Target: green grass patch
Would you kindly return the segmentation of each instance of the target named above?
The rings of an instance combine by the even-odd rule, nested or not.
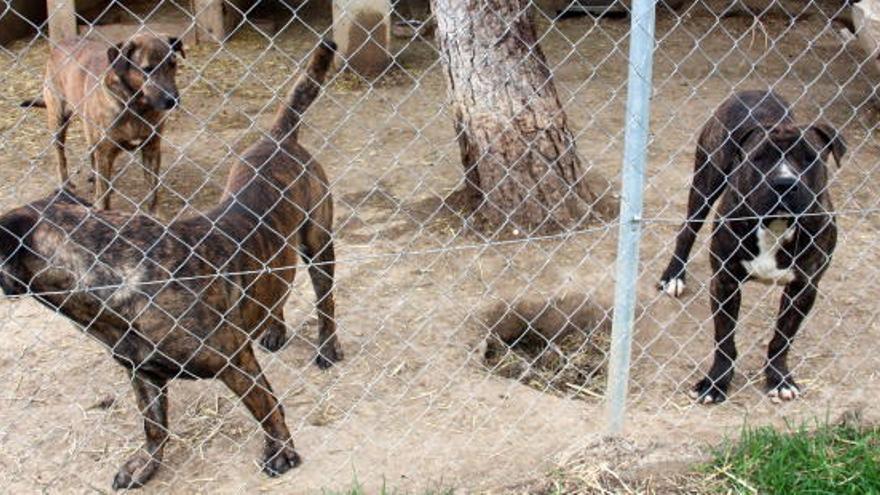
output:
[[[739,493],[782,494],[855,494],[880,493],[880,429],[848,425],[825,425],[814,428],[801,427],[778,431],[769,427],[745,429],[739,441],[724,444],[715,454],[707,469],[719,478],[724,491]]]

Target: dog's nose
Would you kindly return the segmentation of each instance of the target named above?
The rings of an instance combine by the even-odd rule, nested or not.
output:
[[[179,97],[165,97],[162,101],[162,108],[165,110],[169,110],[173,108],[179,104]]]
[[[793,191],[796,187],[797,183],[797,179],[793,177],[781,177],[777,178],[771,182],[771,186],[774,191],[780,194],[785,194]]]

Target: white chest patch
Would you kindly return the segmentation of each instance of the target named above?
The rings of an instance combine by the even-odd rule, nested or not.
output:
[[[787,162],[783,162],[780,166],[779,171],[779,177],[788,178],[792,178],[796,179],[797,177],[792,167]]]
[[[126,303],[141,290],[140,284],[144,279],[145,274],[143,270],[136,267],[127,267],[122,270],[122,280],[118,287],[115,288],[110,298],[110,302],[114,304],[122,304]]]
[[[741,262],[749,275],[762,282],[782,285],[787,284],[795,278],[792,269],[780,269],[777,263],[776,256],[784,243],[790,241],[794,236],[794,228],[787,228],[784,220],[773,220],[766,228],[760,226],[757,233],[759,252],[754,259]]]

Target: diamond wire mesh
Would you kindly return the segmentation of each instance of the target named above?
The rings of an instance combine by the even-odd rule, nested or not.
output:
[[[386,52],[393,62],[374,80],[346,71],[332,73],[314,107],[305,115],[300,140],[325,168],[336,211],[332,236],[336,249],[336,321],[346,358],[326,373],[312,367],[318,313],[307,276],[296,277],[284,308],[290,341],[279,353],[258,352],[258,358],[286,414],[286,422],[305,464],[280,478],[265,478],[253,460],[261,450],[262,433],[239,399],[217,381],[174,381],[170,387],[170,440],[151,488],[160,491],[313,491],[344,488],[356,480],[374,488],[384,483],[409,488],[435,484],[467,490],[520,490],[518,483],[545,476],[558,460],[580,455],[606,459],[615,448],[601,442],[604,356],[611,304],[617,220],[598,220],[577,231],[500,240],[468,227],[472,214],[444,201],[464,183],[441,51],[429,29],[392,37]],[[877,203],[873,58],[841,31],[850,6],[841,2],[738,1],[658,2],[652,124],[629,410],[628,434],[643,458],[681,459],[748,420],[762,422],[836,414],[856,407],[875,389],[876,286],[874,218]],[[747,283],[738,324],[739,360],[727,403],[716,406],[697,405],[687,394],[711,363],[713,324],[709,304],[708,226],[703,229],[691,253],[686,293],[673,299],[655,290],[684,210],[698,132],[721,102],[737,90],[772,88],[791,102],[800,123],[830,121],[850,142],[847,157],[839,171],[829,162],[831,192],[839,225],[838,249],[789,358],[804,397],[778,405],[764,394],[762,373],[766,344],[773,327],[781,289]],[[0,432],[3,484],[12,489],[103,491],[115,472],[142,444],[140,416],[130,393],[130,376],[108,358],[108,349],[71,329],[65,318],[26,299],[6,301],[1,366],[7,383]],[[330,5],[231,1],[225,5],[234,20],[223,44],[189,44],[177,78],[182,102],[164,127],[159,216],[164,223],[207,212],[220,198],[231,163],[264,132],[278,103],[321,36],[331,31]],[[625,19],[562,16],[560,4],[526,3],[585,168],[613,180],[618,176],[622,146],[628,23]],[[14,111],[19,100],[39,95],[50,42],[42,33],[10,43],[3,51],[7,112],[1,141],[4,210],[38,198],[57,187],[49,132],[38,109]],[[117,42],[100,20],[153,30],[171,24],[191,29],[197,14],[184,2],[107,2],[85,18],[89,36]],[[147,197],[138,156],[125,152],[115,165],[114,208],[130,212]],[[90,195],[88,148],[79,124],[72,125],[67,151],[77,190]],[[394,3],[391,20],[433,19],[427,4]]]

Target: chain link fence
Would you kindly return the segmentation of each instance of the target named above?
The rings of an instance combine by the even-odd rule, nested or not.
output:
[[[146,489],[161,492],[335,493],[359,484],[367,490],[539,492],[551,485],[557,468],[577,460],[597,476],[610,466],[641,467],[697,459],[707,446],[749,424],[785,424],[853,412],[874,418],[869,399],[877,390],[877,258],[878,164],[876,82],[880,76],[872,46],[874,1],[701,0],[656,2],[649,126],[627,119],[630,2],[347,2],[239,1],[211,2],[116,0],[77,3],[78,31],[107,49],[140,32],[182,39],[183,54],[166,44],[160,64],[176,59],[176,95],[165,85],[155,94],[180,98],[161,127],[161,168],[149,170],[141,137],[124,142],[112,168],[112,212],[68,204],[37,211],[45,226],[12,232],[24,251],[4,251],[5,288],[22,289],[2,303],[0,479],[8,491],[101,492],[135,459],[134,475],[149,469],[151,427],[165,450]],[[838,242],[807,313],[787,358],[799,392],[768,394],[765,379],[768,341],[774,338],[783,287],[750,282],[743,284],[736,334],[735,372],[720,404],[702,404],[690,395],[712,366],[717,321],[732,315],[713,285],[768,249],[791,277],[808,260],[782,241],[760,244],[756,237],[778,211],[751,210],[752,236],[735,239],[733,253],[709,247],[714,224],[702,227],[690,254],[685,285],[658,288],[686,213],[696,153],[708,143],[735,143],[737,157],[762,149],[795,169],[793,186],[773,196],[780,201],[801,184],[833,201],[826,210],[836,218]],[[59,48],[36,4],[6,1],[1,19],[13,39],[2,48],[3,119],[0,137],[0,202],[6,212],[55,193],[60,185],[46,110],[18,105],[41,96],[51,49]],[[259,140],[284,141],[274,113],[328,35],[339,42],[337,58],[312,106],[304,112],[296,140],[322,165],[326,178],[293,147],[268,160],[288,160],[266,191],[284,196],[262,212],[241,213],[242,226],[218,221],[234,196],[270,172],[246,149]],[[812,150],[805,166],[770,134],[738,136],[741,120],[721,142],[699,137],[723,102],[745,90],[771,90],[791,105],[790,117]],[[608,366],[612,337],[619,230],[634,225],[640,242],[631,291],[634,303],[625,411],[608,417]],[[110,124],[83,104],[75,107],[66,146],[70,190],[89,202],[104,179],[91,165]],[[166,352],[167,340],[137,333],[151,309],[161,309],[165,329],[202,325],[178,349],[217,352],[219,380],[152,380],[170,368],[170,379],[198,373]],[[646,131],[643,205],[635,218],[618,217],[627,124]],[[269,425],[280,409],[303,465],[279,477],[265,476],[264,431],[279,445],[288,441]],[[524,205],[543,194],[539,212],[549,218],[572,202],[581,215],[571,225],[528,224]],[[776,171],[751,160],[758,179],[730,179],[746,199],[772,186]],[[236,309],[254,306],[267,332],[287,329],[285,342],[258,342]],[[322,214],[332,195],[332,226],[322,223],[313,234],[332,243],[335,259],[310,249],[305,228]],[[334,324],[344,357],[326,370],[315,366],[315,356],[333,352],[317,335]],[[149,260],[201,264],[200,271],[165,270],[165,277],[137,278]],[[105,320],[127,296],[146,300],[134,316]],[[147,357],[135,363],[121,346],[133,331]],[[8,285],[15,262],[37,270],[23,285]],[[167,400],[167,424],[149,419],[145,446],[143,416]],[[87,300],[100,302],[74,326],[68,317]],[[611,422],[625,419],[621,442],[605,439]],[[839,164],[831,154],[836,136],[846,140],[846,152]],[[180,242],[157,255],[149,243],[169,237]],[[255,349],[257,377],[240,356],[250,344]],[[332,265],[332,296],[315,292]],[[815,155],[825,156],[827,182],[812,168]],[[108,327],[122,329],[121,341],[100,341]],[[146,375],[149,383],[136,402],[131,386]],[[281,406],[250,404],[272,392]],[[824,124],[833,130],[826,141],[809,128]],[[556,130],[562,137],[549,152],[543,139]],[[54,272],[54,293],[35,281]],[[130,57],[141,72],[166,70]],[[203,303],[230,310],[189,314]],[[830,250],[813,232],[807,245]],[[88,91],[107,91],[105,74]],[[494,85],[486,74],[497,69],[503,83]],[[146,90],[129,95],[146,107]],[[159,196],[155,214],[148,212],[153,191]],[[531,70],[552,76],[529,79],[521,74]],[[186,228],[207,225],[203,238]],[[585,183],[590,193],[569,196]],[[780,117],[764,128],[790,124]],[[711,376],[713,386],[732,375]],[[106,129],[96,139],[88,126]]]

